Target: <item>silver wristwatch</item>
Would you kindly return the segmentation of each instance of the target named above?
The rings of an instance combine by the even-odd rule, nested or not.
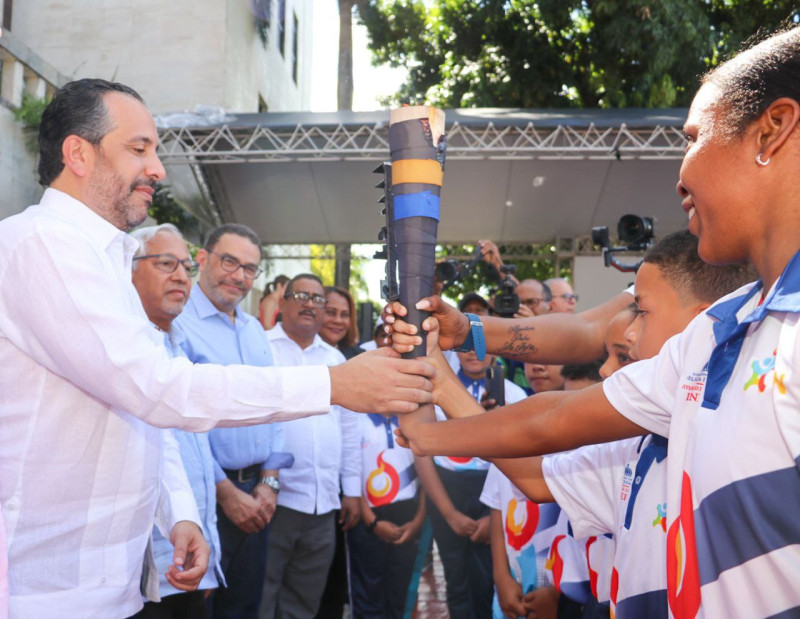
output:
[[[278,478],[274,476],[266,476],[259,479],[259,484],[263,484],[267,486],[271,489],[277,494],[280,492],[280,482]]]

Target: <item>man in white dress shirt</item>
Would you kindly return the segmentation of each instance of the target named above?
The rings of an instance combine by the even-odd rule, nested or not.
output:
[[[294,455],[294,465],[282,471],[280,492],[269,539],[266,580],[259,611],[259,618],[313,618],[318,610],[335,549],[335,511],[341,507],[345,529],[358,523],[360,511],[360,442],[354,412],[333,406],[329,415],[297,420],[284,424],[284,450]],[[326,343],[319,336],[326,299],[323,285],[315,275],[301,274],[292,279],[287,286],[281,308],[282,321],[267,333],[276,365],[308,366],[318,364],[336,365],[345,362],[342,353]],[[343,494],[340,505],[340,487]]]
[[[328,412],[333,402],[359,410],[407,411],[430,397],[429,364],[389,358],[387,354],[362,355],[338,367],[268,368],[197,365],[168,355],[162,337],[147,318],[131,280],[131,262],[137,243],[124,232],[144,220],[156,185],[166,175],[156,153],[159,138],[152,117],[135,90],[102,80],[84,79],[60,87],[43,114],[40,130],[40,183],[47,187],[40,204],[0,222],[0,381],[0,502],[7,529],[10,615],[20,617],[126,617],[141,609],[140,584],[143,557],[155,518],[164,532],[183,519],[181,509],[158,485],[168,482],[162,471],[160,426],[205,431],[216,425],[247,425]]]

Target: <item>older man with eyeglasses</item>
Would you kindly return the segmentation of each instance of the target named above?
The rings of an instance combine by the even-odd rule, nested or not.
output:
[[[562,278],[550,278],[543,283],[548,287],[551,293],[550,307],[549,309],[550,313],[574,313],[576,310],[576,305],[579,297],[574,292],[568,281]]]
[[[285,423],[285,449],[295,457],[294,465],[285,471],[270,538],[264,591],[258,615],[259,619],[314,617],[318,610],[335,550],[335,511],[341,508],[341,521],[345,530],[354,526],[359,522],[361,488],[360,441],[353,412],[333,405],[329,414]],[[322,283],[315,275],[306,273],[295,276],[288,284],[280,307],[282,320],[267,334],[276,364],[293,366],[336,365],[346,362],[343,354],[322,340],[319,334],[327,301]]]
[[[212,454],[207,434],[175,430],[163,430],[163,462],[159,488],[159,503],[186,504],[192,513],[196,513],[201,530],[189,521],[180,521],[168,532],[154,526],[151,543],[154,573],[150,569],[143,580],[143,592],[148,600],[142,610],[135,615],[135,619],[159,619],[205,615],[206,595],[223,581],[219,563],[221,555],[217,530],[216,501]],[[198,265],[190,256],[186,241],[174,225],[167,223],[135,230],[130,235],[140,243],[133,258],[133,282],[148,318],[162,336],[165,345],[171,356],[185,356],[179,345],[183,334],[173,326],[174,319],[182,312],[191,288],[191,277],[197,273]],[[181,572],[174,567],[175,543],[181,529],[196,537],[192,551],[193,566],[184,565]],[[146,556],[148,566],[150,557],[149,551]],[[156,592],[161,599],[157,603]]]
[[[217,428],[208,433],[213,455],[217,498],[218,526],[222,551],[222,566],[228,587],[217,589],[211,601],[214,618],[254,617],[260,598],[266,561],[269,525],[275,510],[279,490],[278,469],[292,464],[292,457],[283,452],[283,426],[279,423],[238,428]],[[193,288],[185,309],[176,322],[185,335],[182,345],[189,359],[196,363],[239,364],[263,366],[274,365],[266,334],[258,319],[245,312],[238,306],[250,290],[261,269],[261,243],[257,235],[248,227],[238,224],[224,224],[211,232],[203,248],[196,253],[200,271],[199,279]]]

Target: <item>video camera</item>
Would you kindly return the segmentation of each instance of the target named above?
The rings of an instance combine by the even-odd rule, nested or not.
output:
[[[501,266],[500,284],[498,290],[493,298],[493,309],[495,314],[501,317],[507,318],[511,318],[518,312],[520,304],[520,300],[515,291],[517,284],[515,280],[510,276],[516,273],[516,265],[511,264]]]
[[[481,260],[482,255],[480,245],[478,244],[468,260],[464,261],[450,260],[438,262],[435,266],[434,272],[434,276],[443,286],[442,290],[446,290],[451,285],[460,279],[464,279],[469,273],[473,271]]]
[[[641,260],[635,263],[622,263],[612,254],[616,253],[636,251],[637,252],[645,251],[652,245],[654,237],[655,218],[628,214],[621,217],[617,225],[617,235],[619,240],[623,245],[615,247],[611,245],[608,227],[592,227],[592,240],[594,244],[601,246],[605,267],[612,266],[622,272],[636,272],[641,264]]]

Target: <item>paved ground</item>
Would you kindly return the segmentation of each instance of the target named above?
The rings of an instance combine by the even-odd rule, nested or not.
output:
[[[423,572],[420,580],[417,605],[413,615],[414,619],[450,619],[446,604],[445,584],[442,564],[434,543],[433,550],[433,561]]]

